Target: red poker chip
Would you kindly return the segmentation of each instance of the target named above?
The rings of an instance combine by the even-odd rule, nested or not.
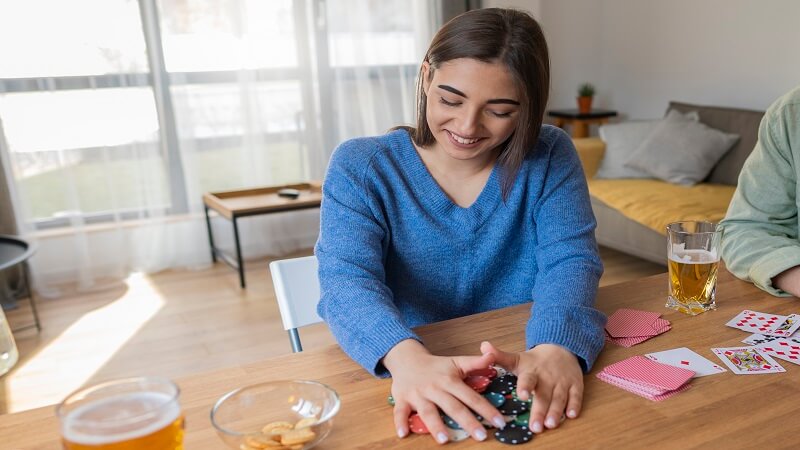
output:
[[[465,383],[477,392],[480,393],[484,392],[488,386],[491,382],[491,379],[485,376],[479,375],[469,375],[464,380]]]
[[[409,428],[413,433],[418,434],[429,434],[429,431],[421,418],[417,413],[413,413],[409,418]]]
[[[488,367],[486,368],[473,370],[467,373],[467,376],[484,376],[490,379],[497,377],[498,373],[494,367]]]

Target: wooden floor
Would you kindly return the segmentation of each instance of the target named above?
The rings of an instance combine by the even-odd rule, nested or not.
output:
[[[14,412],[57,403],[70,392],[84,385],[112,378],[137,375],[157,374],[171,378],[259,360],[291,351],[286,333],[282,327],[268,271],[268,260],[247,264],[247,290],[239,289],[236,273],[222,263],[203,271],[169,271],[153,275],[134,274],[114,288],[87,294],[69,295],[56,299],[39,299],[38,303],[43,329],[38,335],[34,329],[16,334],[21,359],[14,369],[0,379],[0,413]],[[664,267],[607,249],[600,248],[606,270],[600,285],[613,284],[666,271]],[[301,335],[304,347],[312,348],[334,342],[324,324],[303,328]],[[12,326],[17,327],[30,321],[29,312],[24,305],[7,315]],[[292,256],[311,254],[307,250]]]

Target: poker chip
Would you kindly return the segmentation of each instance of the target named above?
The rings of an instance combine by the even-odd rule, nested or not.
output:
[[[492,366],[486,368],[473,370],[467,373],[467,376],[484,376],[490,379],[495,379],[498,375],[498,370]]]
[[[394,406],[395,406],[395,401],[392,395],[389,395],[387,401],[389,405]]]
[[[470,437],[469,433],[462,429],[447,429],[448,437],[450,442],[459,442],[467,439]]]
[[[446,415],[442,415],[442,418],[445,425],[449,428],[453,430],[461,430],[461,426],[453,419],[450,416]]]
[[[506,395],[510,394],[515,389],[517,381],[517,377],[512,374],[505,374],[507,375],[500,376],[492,380],[485,390],[492,392],[498,393],[502,395]]]
[[[497,376],[503,376],[509,373],[507,370],[499,366],[490,366],[495,369],[497,373]]]
[[[517,415],[514,420],[515,425],[524,426],[528,426],[528,424],[530,420],[530,411]]]
[[[493,407],[498,407],[504,403],[506,399],[503,395],[493,392],[484,392],[483,395],[489,402]]]
[[[409,418],[409,428],[413,433],[418,434],[429,434],[429,431],[421,418],[418,414],[414,413]]]
[[[485,391],[490,383],[491,383],[491,379],[485,376],[479,375],[470,375],[465,378],[464,382],[474,390],[479,393],[481,393]]]
[[[521,414],[529,410],[529,406],[526,402],[512,398],[506,400],[503,404],[498,407],[497,408],[500,413],[506,415],[516,415]]]
[[[504,444],[515,445],[526,443],[532,440],[534,436],[533,432],[526,426],[518,425],[514,423],[509,423],[504,429],[496,431],[494,434],[495,439]]]

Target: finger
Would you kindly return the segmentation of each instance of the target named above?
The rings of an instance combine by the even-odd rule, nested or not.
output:
[[[495,356],[491,354],[483,354],[480,356],[463,356],[453,357],[452,359],[456,367],[459,371],[461,375],[461,378],[464,378],[468,372],[478,369],[484,369],[495,363]]]
[[[403,438],[409,434],[408,423],[409,417],[411,413],[411,408],[408,402],[396,400],[395,406],[393,412],[396,431],[399,438]]]
[[[480,344],[481,353],[494,355],[496,363],[505,368],[514,371],[516,370],[519,359],[519,355],[516,353],[505,352],[499,349],[489,342],[485,341]]]
[[[427,401],[420,407],[418,407],[417,412],[432,436],[439,444],[443,444],[449,442],[449,435],[442,420],[437,407],[429,401]]]
[[[560,423],[562,415],[564,414],[564,411],[568,397],[568,387],[557,385],[553,391],[550,404],[546,415],[544,425],[549,429],[557,428]]]
[[[450,388],[450,393],[463,404],[483,417],[488,419],[496,428],[502,429],[505,425],[505,420],[501,413],[496,408],[490,404],[488,400],[464,383],[454,383]],[[473,416],[475,423],[480,424]],[[471,415],[473,413],[466,411]],[[457,421],[459,420],[451,415]]]
[[[570,388],[569,393],[569,398],[566,407],[566,416],[573,419],[578,417],[582,407],[583,389],[583,385],[581,382],[580,385],[574,385]]]
[[[485,429],[469,408],[474,408],[473,404],[468,401],[466,402],[461,398],[455,397],[446,392],[442,392],[441,395],[433,399],[451,419],[453,419],[461,428],[469,433],[476,441],[483,441],[488,437]],[[481,397],[473,391],[472,394]],[[470,391],[472,390],[465,386]]]
[[[548,411],[551,401],[552,389],[549,389],[545,386],[539,385],[532,391],[536,394],[533,402],[529,424],[530,429],[535,433],[541,433],[544,429],[543,425],[544,423],[546,412]]]
[[[517,396],[522,400],[530,400],[531,398],[530,393],[536,389],[538,382],[538,377],[536,373],[530,372],[526,372],[524,373],[520,373],[517,380],[517,388],[516,386]]]

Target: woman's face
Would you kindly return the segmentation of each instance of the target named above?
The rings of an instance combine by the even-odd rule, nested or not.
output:
[[[460,58],[443,63],[434,73],[432,79],[428,79],[430,67],[426,62],[423,66],[424,88],[427,98],[426,112],[428,125],[437,142],[436,147],[453,159],[462,160],[469,160],[489,157],[494,149],[509,138],[517,126],[520,100],[518,90],[508,69],[501,63],[487,63],[468,58]]]

